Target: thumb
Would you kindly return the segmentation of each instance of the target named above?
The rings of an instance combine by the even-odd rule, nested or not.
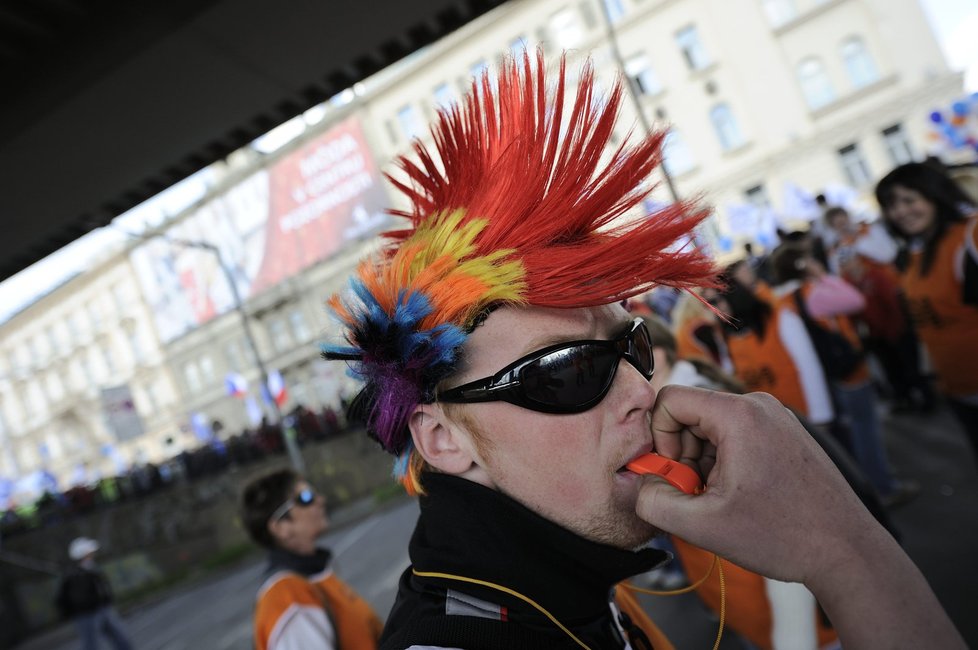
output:
[[[639,517],[659,529],[685,538],[690,532],[694,532],[705,519],[710,499],[709,492],[698,495],[686,494],[658,477],[650,476],[645,478],[636,503],[636,512]]]
[[[648,476],[642,484],[634,510],[640,518],[665,532],[690,540],[706,541],[704,537],[711,537],[710,524],[712,519],[710,514],[717,504],[717,496],[708,490],[698,495],[688,494],[679,490],[657,477]]]

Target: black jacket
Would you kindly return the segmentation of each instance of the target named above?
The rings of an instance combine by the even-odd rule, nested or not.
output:
[[[102,572],[96,569],[86,569],[76,564],[62,579],[56,598],[56,605],[63,617],[73,617],[91,612],[108,605],[112,602],[112,595],[108,580]]]
[[[409,547],[412,564],[400,579],[398,595],[381,639],[382,650],[400,650],[415,644],[479,650],[501,648],[513,649],[580,648],[567,634],[525,601],[497,590],[452,579],[419,576],[411,571],[447,573],[492,582],[518,592],[538,602],[593,649],[624,648],[623,635],[629,635],[634,647],[641,647],[635,635],[642,634],[623,616],[617,616],[611,604],[616,584],[628,577],[648,571],[668,557],[657,549],[629,551],[589,541],[538,515],[503,494],[467,480],[440,474],[426,474],[421,480],[428,494],[420,499],[421,513]]]

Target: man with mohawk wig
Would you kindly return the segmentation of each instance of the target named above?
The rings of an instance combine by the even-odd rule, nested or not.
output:
[[[382,446],[397,457],[394,474],[419,496],[421,512],[410,546],[411,565],[405,572],[381,642],[382,648],[669,648],[669,644],[620,582],[662,563],[664,553],[644,546],[660,527],[771,577],[803,581],[821,597],[845,640],[846,625],[873,618],[862,606],[862,619],[852,619],[850,594],[870,595],[845,582],[821,579],[824,568],[851,556],[882,558],[911,576],[898,584],[928,613],[927,639],[954,639],[954,631],[919,574],[858,502],[831,464],[791,415],[769,396],[735,396],[671,387],[657,395],[649,383],[653,370],[648,332],[619,303],[660,284],[684,289],[714,283],[712,262],[694,247],[676,247],[707,213],[684,202],[640,220],[626,218],[649,193],[644,183],[660,162],[661,133],[617,148],[602,165],[622,96],[620,83],[598,98],[591,64],[585,64],[570,104],[563,58],[550,88],[542,54],[507,61],[495,79],[484,73],[461,104],[441,113],[433,129],[435,154],[416,142],[415,160],[399,159],[406,180],[390,179],[410,200],[407,228],[391,232],[380,256],[362,262],[345,297],[335,296],[328,302],[343,326],[346,345],[324,347],[325,358],[346,360],[365,386],[351,407]],[[624,468],[630,460],[654,450],[696,468],[707,481],[704,494],[692,497]],[[905,613],[892,622],[903,640],[914,637]],[[848,525],[866,533],[861,544],[843,543]],[[758,476],[763,473],[780,486],[774,494]]]

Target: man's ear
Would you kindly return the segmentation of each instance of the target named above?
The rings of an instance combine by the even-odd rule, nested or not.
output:
[[[287,520],[285,517],[274,520],[269,519],[266,526],[272,537],[278,543],[285,538],[288,531],[286,531],[288,518]]]
[[[472,467],[474,459],[459,427],[448,419],[438,404],[421,404],[416,407],[409,420],[409,426],[415,447],[428,464],[445,473],[455,475],[462,474]]]

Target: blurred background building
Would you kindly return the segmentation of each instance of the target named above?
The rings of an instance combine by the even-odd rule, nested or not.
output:
[[[932,115],[963,97],[962,74],[950,70],[917,0],[513,0],[284,124],[208,169],[205,192],[159,225],[131,233],[124,246],[0,324],[0,476],[70,484],[135,463],[156,462],[185,448],[258,425],[298,406],[336,406],[353,388],[339,367],[318,361],[318,342],[333,337],[324,298],[341,288],[357,259],[377,245],[376,235],[393,223],[383,210],[399,201],[381,176],[395,155],[408,152],[413,138],[427,139],[427,123],[469,89],[472,78],[507,55],[539,47],[552,57],[567,50],[572,72],[590,55],[605,89],[621,67],[636,101],[626,100],[618,140],[648,123],[667,131],[664,167],[678,197],[703,196],[717,211],[702,235],[719,256],[737,256],[744,242],[773,245],[776,229],[805,227],[819,216],[818,193],[869,218],[872,183],[893,166],[934,153],[955,159]],[[654,192],[654,201],[673,200],[665,181]]]

